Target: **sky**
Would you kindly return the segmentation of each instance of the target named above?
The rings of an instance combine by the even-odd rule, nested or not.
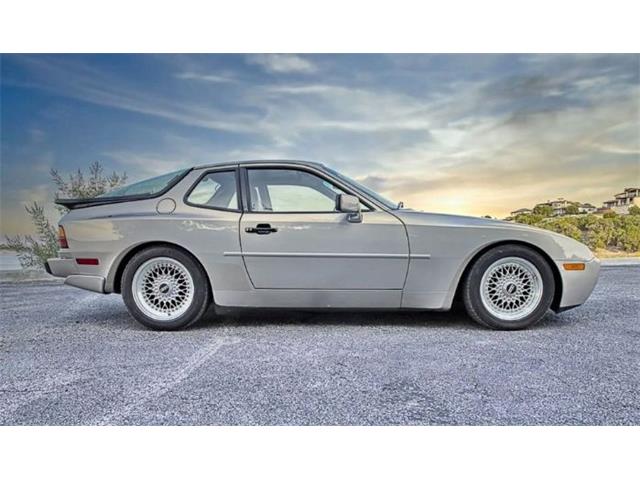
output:
[[[0,118],[0,235],[33,233],[23,206],[33,201],[44,202],[52,222],[59,218],[51,202],[54,191],[49,172],[52,167],[64,174],[100,161],[107,171],[126,172],[131,182],[189,166],[234,160],[287,158],[318,161],[329,165],[410,208],[436,212],[503,217],[513,210],[558,197],[599,205],[626,187],[640,187],[640,55],[554,55],[476,54],[296,55],[292,54],[128,55],[1,55]]]

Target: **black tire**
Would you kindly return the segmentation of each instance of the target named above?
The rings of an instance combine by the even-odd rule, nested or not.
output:
[[[494,248],[484,253],[474,262],[463,283],[462,295],[466,310],[470,317],[478,323],[489,328],[503,330],[517,330],[530,327],[542,319],[550,307],[555,294],[555,279],[549,263],[535,250],[519,245],[502,245]],[[538,271],[542,279],[542,294],[536,307],[525,317],[515,320],[505,320],[491,313],[485,306],[482,300],[481,289],[482,277],[489,267],[499,260],[508,257],[516,257],[530,262]]]
[[[198,321],[205,313],[211,301],[210,287],[206,273],[199,263],[189,255],[175,248],[167,247],[151,247],[135,254],[128,262],[123,272],[122,281],[122,295],[124,302],[132,316],[143,325],[154,330],[176,330],[184,328]],[[157,320],[147,315],[138,305],[134,297],[134,277],[139,268],[148,261],[160,257],[167,257],[175,260],[182,264],[190,274],[193,281],[193,297],[187,310],[177,318],[170,320]]]

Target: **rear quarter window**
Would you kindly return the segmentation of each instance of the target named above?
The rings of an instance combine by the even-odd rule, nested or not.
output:
[[[236,171],[218,171],[208,173],[201,178],[189,193],[186,199],[187,203],[196,206],[218,209],[235,210],[239,209],[237,192]]]
[[[98,196],[97,198],[113,198],[135,196],[149,196],[161,192],[186,173],[188,169],[184,169],[178,171],[156,177],[120,187]]]

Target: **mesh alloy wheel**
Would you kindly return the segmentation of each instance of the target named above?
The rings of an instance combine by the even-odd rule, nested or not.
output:
[[[480,282],[480,297],[483,305],[490,314],[503,321],[518,321],[530,315],[540,304],[543,293],[543,281],[540,272],[532,263],[525,259],[517,257],[505,257],[494,262],[485,271]]]
[[[157,257],[149,260],[139,266],[134,275],[132,283],[132,291],[134,300],[138,308],[148,317],[158,321],[173,321],[183,315],[190,307],[194,298],[194,282],[189,270],[180,262],[174,258],[164,257]]]

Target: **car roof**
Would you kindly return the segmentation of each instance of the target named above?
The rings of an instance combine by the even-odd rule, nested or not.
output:
[[[290,159],[261,159],[259,160],[245,160],[222,162],[201,165],[193,167],[196,170],[217,167],[226,166],[266,164],[268,164],[302,165],[325,169],[326,166],[318,162],[300,160]]]

